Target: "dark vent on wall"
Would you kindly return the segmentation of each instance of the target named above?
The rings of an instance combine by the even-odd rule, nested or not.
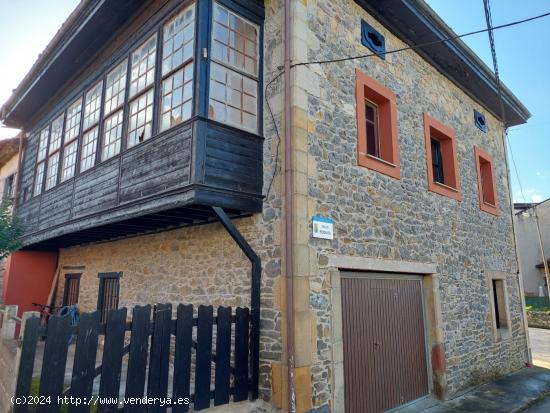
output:
[[[485,116],[476,110],[474,110],[474,116],[475,124],[481,131],[485,132],[489,131],[486,123]]]
[[[382,59],[385,59],[385,38],[376,30],[365,21],[361,19],[361,43],[372,51],[379,54]]]

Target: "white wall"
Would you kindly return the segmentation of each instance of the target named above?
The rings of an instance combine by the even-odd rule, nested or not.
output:
[[[538,295],[538,286],[544,286],[544,269],[539,269],[535,266],[543,261],[542,259],[533,208],[515,216],[515,221],[518,240],[518,246],[520,258],[520,267],[522,272],[525,292],[528,295]],[[535,207],[539,218],[539,223],[543,241],[546,259],[550,259],[550,200],[549,200]]]

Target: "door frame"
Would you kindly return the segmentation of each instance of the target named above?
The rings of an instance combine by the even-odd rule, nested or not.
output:
[[[426,348],[426,363],[428,370],[428,382],[429,394],[441,399],[447,399],[447,386],[440,297],[439,290],[439,277],[436,264],[335,255],[329,257],[329,266],[331,270],[332,331],[332,389],[334,413],[345,413],[345,403],[343,351],[342,311],[341,292],[341,278],[349,277],[350,272],[355,277],[396,278],[418,279],[422,285],[422,295]]]

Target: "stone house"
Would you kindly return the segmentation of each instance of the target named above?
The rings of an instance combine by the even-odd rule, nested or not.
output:
[[[94,1],[80,3],[1,111],[4,123],[26,131],[18,189],[17,215],[28,224],[23,250],[11,256],[10,278],[32,283],[43,301],[57,277],[57,303],[77,303],[83,311],[158,302],[254,306],[249,262],[218,219],[220,208],[261,259],[259,366],[259,401],[241,406],[244,411],[278,409],[305,412],[377,412],[427,397],[446,398],[467,387],[522,367],[529,359],[502,128],[527,122],[530,113],[507,88],[502,88],[507,125],[502,124],[495,76],[462,41],[436,42],[456,35],[423,1],[357,1],[304,0]],[[350,56],[365,56],[338,62],[303,64]],[[106,281],[99,273],[123,273]],[[22,309],[30,298],[20,297]]]
[[[517,235],[520,269],[522,274],[524,291],[527,296],[538,296],[542,293],[544,296],[548,296],[548,290],[542,251],[541,250],[541,241],[544,254],[544,259],[550,260],[550,201],[547,200],[540,203],[514,204],[515,213],[514,222]]]
[[[0,196],[2,201],[12,199],[15,192],[15,185],[18,166],[19,137],[8,139],[0,140]],[[0,291],[3,291],[3,282],[6,262],[5,258],[4,260],[0,260]],[[3,293],[0,297],[0,305],[3,301]]]

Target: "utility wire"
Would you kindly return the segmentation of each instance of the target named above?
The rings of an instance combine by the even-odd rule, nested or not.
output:
[[[492,27],[490,12],[490,7],[487,2],[486,12],[487,28],[473,31],[438,40],[400,48],[378,53],[375,52],[361,55],[344,57],[335,59],[293,63],[290,66],[291,69],[295,67],[317,64],[322,64],[335,63],[361,59],[376,56],[383,56],[409,50],[416,50],[428,46],[447,42],[472,35],[488,32],[492,46],[493,61],[495,65],[495,70],[503,120],[505,119],[505,115],[502,96],[502,92],[496,64],[496,52],[494,49],[494,44],[493,31],[529,22],[550,16],[550,12]],[[268,91],[271,86],[285,72],[280,70],[266,85],[264,89],[264,93],[267,106],[276,134],[278,140],[276,148],[276,154],[274,170],[265,197],[267,199],[270,193],[274,179],[279,169],[279,153],[281,138],[279,131],[269,100]],[[513,162],[519,182],[519,177],[512,152],[511,154]],[[520,189],[524,199],[522,187],[520,182]],[[510,147],[507,133],[506,132],[506,138]]]

